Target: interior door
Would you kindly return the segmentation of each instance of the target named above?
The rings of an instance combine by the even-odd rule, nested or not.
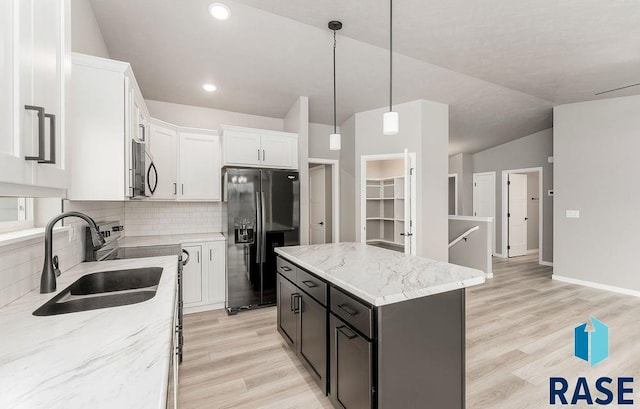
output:
[[[473,173],[473,215],[480,217],[494,217],[494,221],[496,208],[495,202],[496,198],[495,191],[495,173],[491,172],[492,173]],[[493,238],[492,249],[494,255],[495,253],[495,221],[493,224]]]
[[[508,218],[508,256],[510,257],[526,255],[527,251],[527,175],[521,174],[508,174]]]
[[[310,183],[309,192],[309,196],[310,215],[309,220],[310,244],[322,244],[326,243],[326,230],[325,223],[326,219],[325,192],[325,166],[321,165],[310,169],[309,174]]]

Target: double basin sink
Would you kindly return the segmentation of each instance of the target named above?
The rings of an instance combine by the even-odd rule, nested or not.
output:
[[[120,306],[134,304],[149,300],[155,296],[163,269],[158,267],[132,269],[100,272],[85,275],[80,278],[32,313],[36,316],[48,316]]]

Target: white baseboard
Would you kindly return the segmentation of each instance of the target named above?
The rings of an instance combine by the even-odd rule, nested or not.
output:
[[[506,256],[504,254],[500,253],[496,253],[492,255],[499,258],[506,258]]]
[[[485,273],[485,277],[488,279],[495,277],[493,276],[495,275],[491,272],[492,273]]]
[[[541,265],[553,267],[553,262],[550,262],[541,260],[540,262],[539,260],[539,264]]]
[[[216,304],[200,305],[201,306],[185,307],[184,310],[184,314],[189,314],[202,312],[215,310],[222,309],[225,307],[225,303],[214,303]]]
[[[527,254],[535,254],[539,253],[539,249],[529,249],[528,251],[527,249]]]
[[[593,282],[576,279],[555,274],[553,274],[551,279],[559,281],[588,287],[608,291],[638,297],[640,297],[640,291],[627,289],[619,287],[602,284]]]

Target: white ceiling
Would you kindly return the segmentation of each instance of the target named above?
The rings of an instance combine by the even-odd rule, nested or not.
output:
[[[554,104],[593,99],[596,92],[640,81],[640,3],[636,0],[599,1],[593,0],[430,0],[397,0],[394,5],[394,45],[399,54],[394,57],[394,103],[422,98],[450,104],[450,153],[474,152],[548,128],[552,125],[551,108]],[[225,1],[232,11],[231,19],[220,23],[206,13],[210,0],[91,0],[111,57],[131,62],[145,98],[282,118],[299,95],[309,96],[311,122],[332,123],[332,32],[325,27],[330,19],[340,19],[345,25],[338,38],[338,123],[357,112],[386,105],[388,98],[388,1],[295,0],[257,0]],[[214,82],[220,90],[210,95],[201,90],[203,82]],[[640,93],[640,87],[606,95],[610,97]]]

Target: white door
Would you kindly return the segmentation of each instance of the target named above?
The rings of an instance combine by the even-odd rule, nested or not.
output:
[[[480,217],[494,217],[493,230],[493,238],[492,251],[495,255],[495,214],[496,210],[495,177],[495,172],[491,172],[487,173],[473,173],[473,215]]]
[[[508,256],[510,257],[526,255],[527,251],[527,175],[523,174],[508,174],[508,212],[507,216],[508,224]]]
[[[183,287],[183,299],[186,307],[187,305],[201,303],[204,301],[203,292],[203,259],[202,246],[186,246],[182,247],[189,253],[189,259],[183,270],[183,279],[182,283]]]
[[[220,178],[219,137],[215,135],[202,134],[186,132],[180,132],[179,138],[180,150],[180,188],[179,190],[180,198],[186,200],[220,200]]]
[[[310,244],[322,244],[326,243],[326,230],[325,226],[326,218],[326,209],[325,202],[326,198],[325,191],[325,165],[320,165],[309,170],[309,197],[310,215],[309,220]]]
[[[224,162],[225,165],[235,165],[260,166],[262,155],[261,142],[261,134],[241,131],[229,131],[225,131],[223,136]]]
[[[261,140],[261,157],[262,165],[266,167],[285,168],[297,168],[297,159],[298,155],[297,150],[297,137],[284,135],[279,135],[263,134]]]
[[[177,134],[175,130],[153,123],[150,127],[150,133],[148,142],[149,150],[153,159],[154,169],[146,171],[149,176],[148,183],[151,190],[155,185],[155,190],[153,194],[149,191],[151,199],[173,199],[177,198],[178,188],[177,171]],[[151,162],[146,164],[151,167]]]
[[[409,153],[405,148],[404,157],[404,217],[404,227],[405,231],[404,238],[404,253],[415,255],[416,253],[416,243],[417,241],[415,225],[416,215],[416,179],[415,163],[416,161],[414,153]]]

